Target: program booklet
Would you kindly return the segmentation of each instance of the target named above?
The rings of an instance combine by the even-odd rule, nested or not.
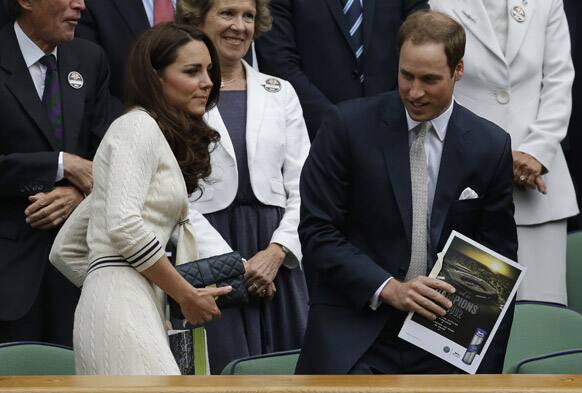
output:
[[[438,254],[438,260],[428,277],[443,279],[457,289],[454,294],[445,294],[453,304],[446,315],[431,321],[415,313],[409,313],[399,333],[399,337],[435,355],[468,373],[475,374],[522,279],[526,268],[453,230],[442,252]]]

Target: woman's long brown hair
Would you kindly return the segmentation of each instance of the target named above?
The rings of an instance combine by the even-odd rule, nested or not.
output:
[[[219,134],[207,125],[203,119],[178,108],[171,106],[164,97],[160,76],[164,69],[176,60],[178,50],[193,40],[204,42],[211,56],[212,67],[208,73],[213,84],[206,107],[207,111],[217,104],[221,80],[219,64],[216,50],[211,41],[204,33],[193,27],[170,22],[157,25],[143,33],[135,43],[128,58],[126,78],[126,98],[125,103],[127,108],[142,107],[154,117],[168,142],[179,164],[189,193],[197,190],[200,180],[210,176],[210,152],[219,139]]]

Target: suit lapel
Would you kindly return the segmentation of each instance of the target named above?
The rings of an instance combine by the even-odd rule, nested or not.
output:
[[[499,44],[497,37],[489,20],[489,17],[485,8],[480,0],[453,0],[455,5],[454,4],[453,12],[463,25],[468,30],[486,47],[494,54],[503,61],[505,61],[505,57]]]
[[[354,48],[352,41],[347,28],[345,18],[343,14],[343,10],[341,6],[340,0],[325,0],[329,8],[331,13],[335,20],[339,28],[347,42],[347,43],[355,54],[357,48]],[[360,1],[356,0],[354,1]],[[366,3],[366,1],[363,2]]]
[[[412,203],[409,154],[408,129],[403,105],[399,105],[400,110],[398,113],[388,112],[384,115],[382,126],[378,129],[381,135],[379,139],[382,143],[387,170],[389,176],[400,213],[407,239],[410,245],[411,240],[412,220]]]
[[[149,22],[143,4],[142,0],[110,0],[117,9],[136,37],[144,31],[150,28]],[[101,2],[106,0],[97,0]]]
[[[363,3],[363,28],[364,50],[364,57],[366,53],[366,48],[370,48],[369,47],[373,34],[373,24],[374,18],[375,4],[376,0],[364,0]]]
[[[522,0],[508,0],[508,11],[510,16],[508,18],[508,37],[506,53],[507,64],[511,64],[515,58],[522,44],[530,22],[536,9],[534,0],[527,2],[527,5],[523,5]],[[522,7],[525,11],[525,20],[521,23],[516,21],[511,15],[512,10],[516,7]]]
[[[243,62],[245,68],[247,80],[247,105],[246,128],[246,137],[248,160],[249,164],[253,162],[257,148],[258,141],[260,140],[259,136],[264,116],[265,106],[266,94],[279,94],[277,93],[268,93],[264,88],[264,82],[259,79],[259,75],[245,62]]]
[[[87,87],[84,85],[78,89],[73,88],[68,81],[68,74],[75,71],[79,73],[79,60],[75,54],[70,50],[66,44],[58,49],[58,64],[61,92],[61,97],[63,112],[64,136],[64,147],[66,151],[75,152],[83,118],[86,91]],[[86,78],[90,76],[81,74],[81,77]]]
[[[457,191],[465,167],[470,158],[466,157],[467,149],[463,149],[463,141],[464,135],[468,130],[462,124],[459,118],[459,106],[455,103],[454,109],[448,124],[441,160],[431,216],[430,233],[431,245],[434,251],[439,243],[443,228],[451,203],[458,198]]]
[[[0,36],[1,48],[1,60],[0,67],[4,68],[10,75],[6,79],[6,86],[20,103],[24,112],[28,114],[46,138],[54,150],[58,149],[56,140],[45,109],[35,87],[17,42],[15,34],[13,29],[7,27]]]

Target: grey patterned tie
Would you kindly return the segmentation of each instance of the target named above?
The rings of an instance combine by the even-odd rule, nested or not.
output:
[[[416,136],[410,148],[410,164],[412,195],[412,228],[411,257],[409,266],[405,280],[407,281],[419,275],[426,275],[427,265],[427,197],[428,191],[427,180],[427,167],[424,143],[427,134],[431,126],[430,122],[425,122],[418,125],[413,131]]]

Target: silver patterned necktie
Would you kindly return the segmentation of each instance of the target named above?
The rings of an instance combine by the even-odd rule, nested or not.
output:
[[[428,185],[426,155],[424,145],[427,134],[431,127],[430,122],[424,122],[415,127],[413,131],[416,135],[414,140],[410,148],[410,166],[412,193],[412,226],[411,257],[409,266],[405,280],[407,281],[419,275],[426,275],[427,265],[427,203]]]

